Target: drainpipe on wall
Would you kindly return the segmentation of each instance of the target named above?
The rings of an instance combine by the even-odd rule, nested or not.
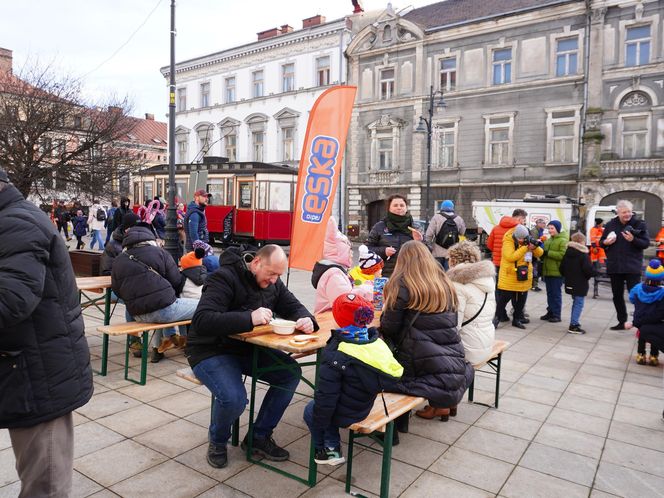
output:
[[[589,84],[590,44],[592,5],[592,0],[585,0],[586,10],[586,22],[584,40],[584,57],[583,102],[580,127],[579,152],[577,193],[577,197],[580,202],[582,195],[581,176],[585,161],[583,138],[585,134],[586,124],[586,117],[588,104]]]

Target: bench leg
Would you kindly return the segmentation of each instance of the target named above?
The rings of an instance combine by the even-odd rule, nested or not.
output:
[[[393,443],[394,421],[390,421],[386,426],[383,446],[383,450],[381,474],[380,498],[388,498],[389,494],[389,489],[391,468],[392,448]]]
[[[346,462],[347,468],[346,475],[345,492],[350,494],[352,473],[353,451],[355,435],[354,430],[349,430],[349,437],[347,455]]]
[[[473,380],[470,385],[468,389],[468,401],[472,403],[473,402],[474,394],[474,377]]]
[[[499,353],[497,357],[496,368],[496,377],[495,400],[495,406],[496,410],[498,408],[499,400],[500,384],[501,362],[502,353],[503,352]]]
[[[231,441],[232,446],[238,447],[239,443],[240,419],[239,418],[234,421],[232,428]]]

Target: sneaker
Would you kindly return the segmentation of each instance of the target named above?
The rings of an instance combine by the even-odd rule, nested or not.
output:
[[[166,351],[177,347],[177,344],[175,342],[175,336],[171,337],[167,337],[162,339],[161,343],[157,349],[159,353],[163,353]]]
[[[586,331],[582,329],[579,325],[570,325],[568,329],[568,333],[573,334],[582,335],[586,333]]]
[[[648,364],[651,366],[658,366],[659,362],[658,361],[658,356],[649,355]]]
[[[314,461],[318,464],[336,466],[344,463],[345,459],[342,455],[340,446],[336,446],[338,447],[332,448],[315,449],[315,454]]]
[[[537,287],[532,287],[531,290],[537,292],[539,292],[543,290],[540,287],[536,286]]]
[[[610,326],[610,330],[625,330],[624,322],[618,322],[618,324],[611,327]]]
[[[277,445],[272,437],[261,438],[255,437],[253,439],[253,443],[252,454],[260,456],[272,461],[285,461],[289,459],[289,452]],[[241,449],[246,452],[247,444],[247,437],[245,437],[241,444]]]
[[[132,342],[129,347],[130,350],[134,357],[139,358],[141,358],[142,354],[142,345],[139,339],[136,341]]]
[[[213,443],[209,443],[207,454],[207,461],[209,465],[215,468],[223,468],[227,466],[228,460],[227,453],[227,449],[226,445],[217,444]]]
[[[150,362],[153,363],[158,363],[160,360],[164,358],[164,354],[159,352],[157,348],[152,348],[152,350],[150,354]]]
[[[645,354],[642,354],[640,353],[636,355],[636,363],[640,365],[645,365],[646,363],[646,359]]]

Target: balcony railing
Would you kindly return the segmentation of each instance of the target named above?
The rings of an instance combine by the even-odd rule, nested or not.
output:
[[[397,183],[402,171],[394,170],[389,170],[385,171],[369,171],[369,182],[373,184],[392,184]]]
[[[613,160],[601,161],[601,176],[604,177],[660,177],[664,176],[664,158],[655,158],[653,159],[635,159]]]

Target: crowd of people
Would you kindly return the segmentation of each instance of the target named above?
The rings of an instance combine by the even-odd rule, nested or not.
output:
[[[200,189],[186,208],[177,206],[183,253],[178,264],[163,247],[163,203],[155,198],[135,214],[126,198],[106,211],[95,201],[86,213],[77,205],[75,216],[60,203],[55,211],[55,223],[23,198],[0,169],[0,230],[18,235],[0,242],[0,390],[0,427],[9,428],[24,496],[67,496],[71,487],[73,456],[73,411],[91,399],[93,388],[89,354],[73,272],[61,231],[69,239],[66,225],[71,221],[80,245],[84,230],[92,230],[91,246],[103,247],[102,272],[111,276],[113,294],[126,307],[126,320],[165,323],[191,319],[191,326],[165,330],[152,342],[151,361],[159,361],[167,351],[182,348],[195,376],[214,394],[206,462],[218,469],[228,465],[227,445],[233,424],[246,408],[247,396],[243,376],[252,375],[252,346],[229,337],[269,323],[275,317],[292,320],[297,331],[308,334],[319,330],[318,315],[329,311],[337,324],[322,352],[319,379],[313,398],[301,415],[311,431],[317,464],[336,465],[344,462],[339,430],[365,418],[381,392],[394,392],[423,397],[429,402],[414,414],[419,418],[446,420],[457,415],[458,406],[474,377],[473,365],[489,359],[498,324],[510,320],[513,327],[525,329],[530,320],[526,311],[527,296],[541,277],[546,288],[547,312],[540,319],[559,323],[563,316],[562,288],[572,299],[568,332],[584,334],[580,321],[589,280],[596,270],[590,255],[605,255],[618,321],[612,329],[639,329],[637,363],[657,365],[658,350],[664,347],[664,267],[655,259],[647,266],[644,282],[639,284],[644,247],[650,242],[645,224],[634,216],[629,201],[617,203],[617,217],[609,221],[602,232],[591,234],[590,250],[582,233],[567,234],[559,220],[538,220],[532,230],[524,225],[528,213],[518,208],[476,242],[465,239],[466,226],[451,200],[445,200],[423,234],[413,221],[405,196],[393,195],[386,200],[386,216],[372,228],[355,267],[352,245],[332,218],[327,227],[321,258],[311,274],[316,296],[312,314],[280,280],[289,265],[286,253],[277,245],[229,247],[217,258],[209,245],[205,210],[210,194]],[[291,401],[302,374],[299,364],[286,353],[259,351],[256,366],[266,369],[260,378],[269,385],[252,429],[253,454],[275,462],[289,459],[289,452],[275,441],[273,433]],[[393,444],[399,444],[399,433],[408,433],[409,413],[397,418]],[[634,319],[628,322],[623,295],[625,284],[635,305]],[[513,307],[511,320],[506,307],[510,301]],[[377,303],[383,308],[376,324]],[[100,233],[106,228],[106,244]],[[140,355],[137,342],[131,348]]]

